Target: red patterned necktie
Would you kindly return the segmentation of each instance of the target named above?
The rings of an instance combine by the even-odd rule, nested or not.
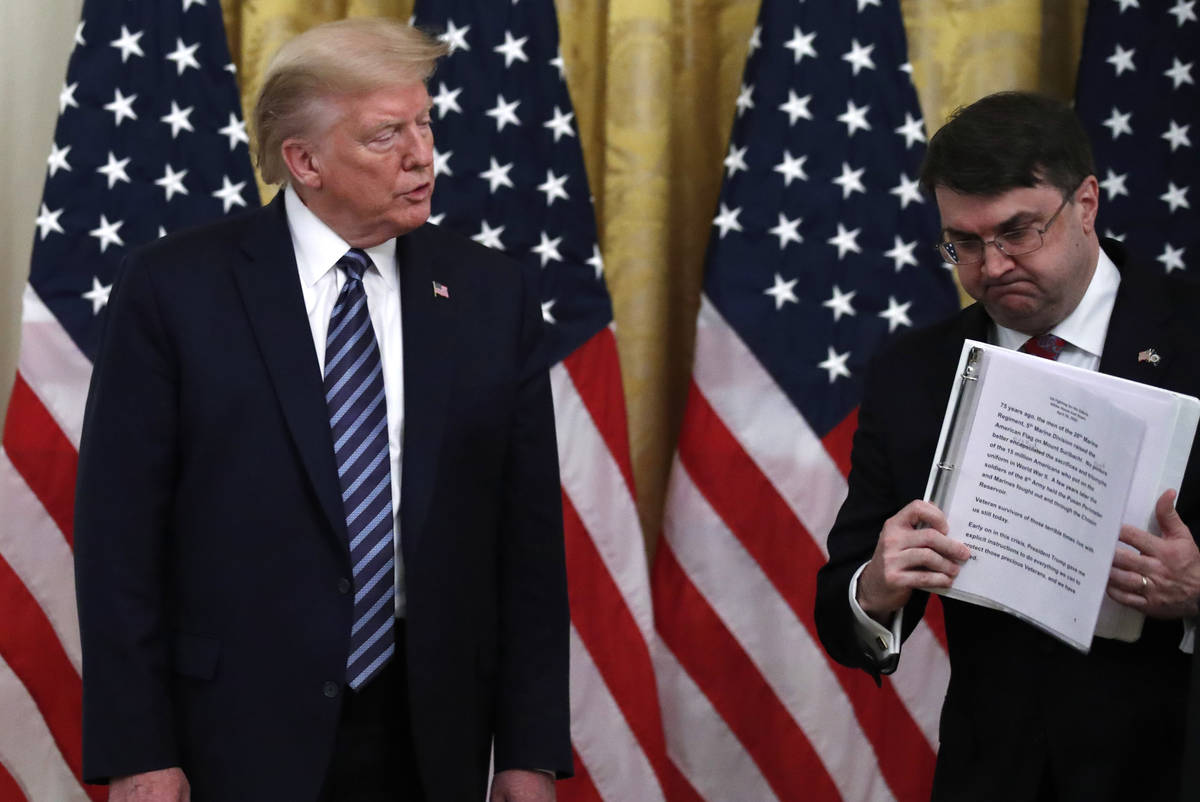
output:
[[[1056,361],[1067,344],[1065,340],[1053,334],[1048,333],[1035,337],[1031,337],[1018,349],[1025,353],[1051,360]]]

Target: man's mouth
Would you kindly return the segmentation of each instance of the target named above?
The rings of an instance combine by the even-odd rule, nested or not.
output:
[[[1023,286],[1032,284],[1026,278],[1016,278],[1007,280],[989,283],[984,286],[984,292],[995,292],[1003,293],[1017,290]]]
[[[402,196],[411,200],[420,200],[428,195],[432,187],[432,182],[428,181],[422,183],[407,191],[402,193]]]

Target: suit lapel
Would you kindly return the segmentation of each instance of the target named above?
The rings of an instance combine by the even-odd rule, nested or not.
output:
[[[1104,240],[1104,248],[1121,273],[1121,280],[1109,324],[1099,368],[1099,372],[1154,386],[1164,386],[1172,359],[1173,343],[1169,336],[1169,305],[1161,283],[1150,280],[1136,265],[1129,266],[1126,252],[1118,242]],[[990,321],[981,304],[976,303],[964,310],[960,319],[961,330],[963,337],[986,341],[990,333]],[[1157,363],[1139,359],[1139,354],[1151,348],[1159,358]]]
[[[271,204],[260,212],[260,222],[249,226],[241,244],[246,259],[234,272],[245,307],[277,395],[286,422],[321,506],[338,536],[345,542],[345,518],[335,464],[322,379],[312,345],[312,332],[307,318],[281,192]]]
[[[961,312],[959,320],[961,340],[957,343],[959,347],[955,354],[956,363],[961,350],[962,340],[971,339],[987,343],[991,332],[991,321],[982,304],[974,303]]]
[[[1168,330],[1170,306],[1160,282],[1148,281],[1136,265],[1128,267],[1123,249],[1113,248],[1111,243],[1105,242],[1106,250],[1121,271],[1121,281],[1110,320],[1099,371],[1154,386],[1163,386],[1171,367],[1173,346]],[[1138,357],[1151,348],[1159,358],[1156,363]]]
[[[466,290],[455,286],[455,267],[433,243],[427,226],[397,239],[397,259],[401,291],[404,370],[404,398],[405,414],[401,501],[401,541],[406,563],[414,552],[426,519],[437,473],[456,346],[456,311],[463,307],[454,294]],[[434,295],[434,281],[446,288],[450,297]]]

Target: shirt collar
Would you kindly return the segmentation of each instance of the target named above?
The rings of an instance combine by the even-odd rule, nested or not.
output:
[[[1099,249],[1098,262],[1091,281],[1084,295],[1073,311],[1062,321],[1052,329],[1052,333],[1067,341],[1070,345],[1097,357],[1101,356],[1120,281],[1120,272],[1103,249]],[[1030,338],[1027,334],[994,324],[996,332],[996,344],[1006,348],[1017,349]]]
[[[323,277],[351,247],[323,221],[304,204],[289,184],[284,189],[286,214],[294,248],[300,277],[306,287],[311,287]],[[391,238],[364,251],[371,257],[375,269],[391,291],[397,288],[396,267],[396,238]],[[382,270],[381,266],[392,266]]]

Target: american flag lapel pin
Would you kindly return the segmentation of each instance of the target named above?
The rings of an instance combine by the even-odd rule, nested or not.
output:
[[[1139,352],[1137,359],[1138,363],[1147,362],[1151,365],[1156,367],[1160,364],[1161,357],[1152,347]]]
[[[437,281],[433,281],[432,284],[433,293],[434,297],[449,299],[449,291],[447,286]]]

